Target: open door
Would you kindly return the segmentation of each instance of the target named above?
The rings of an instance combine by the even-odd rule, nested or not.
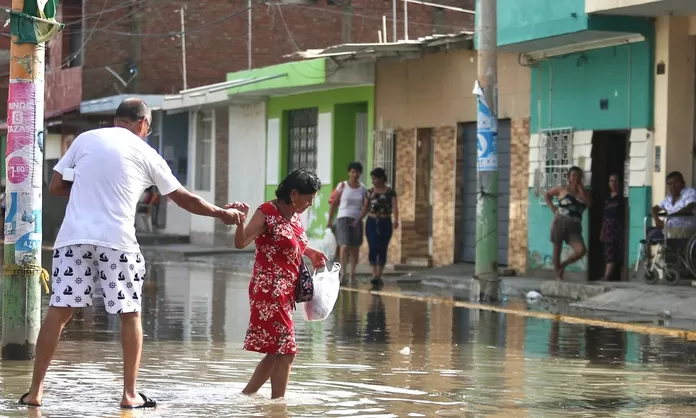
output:
[[[594,203],[589,212],[589,234],[587,242],[588,248],[588,281],[600,280],[604,277],[606,266],[603,245],[600,240],[603,216],[604,203],[610,193],[608,181],[611,175],[618,175],[621,186],[620,190],[623,195],[624,184],[627,180],[625,176],[625,166],[628,154],[629,131],[594,131],[592,141],[591,187]],[[620,281],[625,275],[626,265],[624,256],[624,262],[614,268],[612,281]],[[628,217],[624,214],[623,224],[624,236],[628,228]],[[628,207],[628,198],[624,193],[624,208]],[[627,252],[626,244],[623,253]]]

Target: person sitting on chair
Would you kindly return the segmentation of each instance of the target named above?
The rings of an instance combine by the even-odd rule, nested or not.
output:
[[[647,237],[648,243],[656,243],[664,240],[664,231],[665,221],[659,218],[659,214],[664,212],[668,215],[693,215],[696,204],[696,189],[690,187],[686,187],[683,175],[678,171],[673,171],[667,175],[666,181],[668,194],[664,200],[652,208],[651,214],[656,226],[648,230]],[[667,222],[670,228],[696,228],[696,216],[692,219],[684,217],[667,219]]]

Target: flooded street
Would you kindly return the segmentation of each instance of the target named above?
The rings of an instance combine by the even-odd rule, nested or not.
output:
[[[299,349],[286,400],[270,402],[270,385],[263,388],[259,397],[239,395],[261,356],[241,349],[248,318],[248,274],[234,273],[232,268],[209,268],[204,265],[179,262],[153,263],[143,293],[143,324],[145,339],[139,389],[162,405],[155,410],[121,412],[117,407],[122,392],[118,317],[107,317],[98,298],[96,309],[81,311],[66,331],[46,381],[43,417],[136,417],[313,416],[386,417],[422,416],[479,417],[658,417],[693,416],[696,409],[696,344],[663,337],[629,333],[619,330],[554,323],[550,321],[343,290],[333,313],[324,323],[305,323],[300,312],[295,314]],[[32,371],[30,362],[0,362],[0,416],[41,416],[15,404],[28,387]],[[524,302],[510,301],[507,306],[525,309]]]

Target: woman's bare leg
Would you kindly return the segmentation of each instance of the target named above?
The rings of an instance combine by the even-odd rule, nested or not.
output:
[[[347,250],[349,251],[350,259],[350,279],[352,282],[355,278],[356,268],[358,263],[359,253],[360,248],[358,247],[351,247]]]
[[[277,355],[273,366],[271,375],[272,399],[283,398],[285,395],[287,387],[289,382],[290,372],[295,356],[294,354],[287,354],[283,355]]]
[[[266,383],[271,376],[275,361],[276,355],[267,354],[257,366],[249,382],[242,392],[243,394],[250,395],[257,393],[260,388]]]
[[[340,263],[343,268],[341,269],[339,274],[340,276],[340,280],[342,281],[345,275],[345,267],[347,264],[348,259],[349,247],[346,245],[342,245],[340,248]]]
[[[585,256],[587,252],[586,248],[583,242],[579,241],[577,242],[573,242],[569,244],[573,250],[573,252],[566,260],[561,263],[561,272],[563,273],[566,267],[571,264],[579,260]]]
[[[610,281],[611,279],[614,267],[614,263],[607,263],[603,280],[606,281]]]
[[[562,244],[553,243],[552,261],[556,275],[557,280],[563,280],[563,274],[562,267],[560,259],[562,248]]]

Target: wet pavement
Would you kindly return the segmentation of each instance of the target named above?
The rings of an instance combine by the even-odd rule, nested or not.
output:
[[[305,323],[298,312],[296,326],[300,351],[294,367],[286,400],[270,401],[270,387],[263,387],[260,396],[246,397],[239,394],[261,356],[240,349],[248,319],[248,256],[235,255],[213,268],[205,259],[196,263],[167,260],[152,263],[143,294],[145,340],[139,389],[162,405],[154,411],[119,411],[121,372],[118,318],[106,316],[97,300],[96,310],[83,310],[66,330],[53,366],[49,370],[42,414],[51,417],[135,417],[314,416],[386,417],[420,416],[493,417],[656,417],[696,415],[696,344],[668,337],[631,333],[614,329],[551,322],[546,320],[347,290],[342,292],[332,315],[322,323]],[[15,404],[30,383],[30,362],[0,362],[0,416],[41,416]],[[526,301],[509,300],[506,306],[526,310]],[[385,290],[398,290],[395,284],[388,284]]]

